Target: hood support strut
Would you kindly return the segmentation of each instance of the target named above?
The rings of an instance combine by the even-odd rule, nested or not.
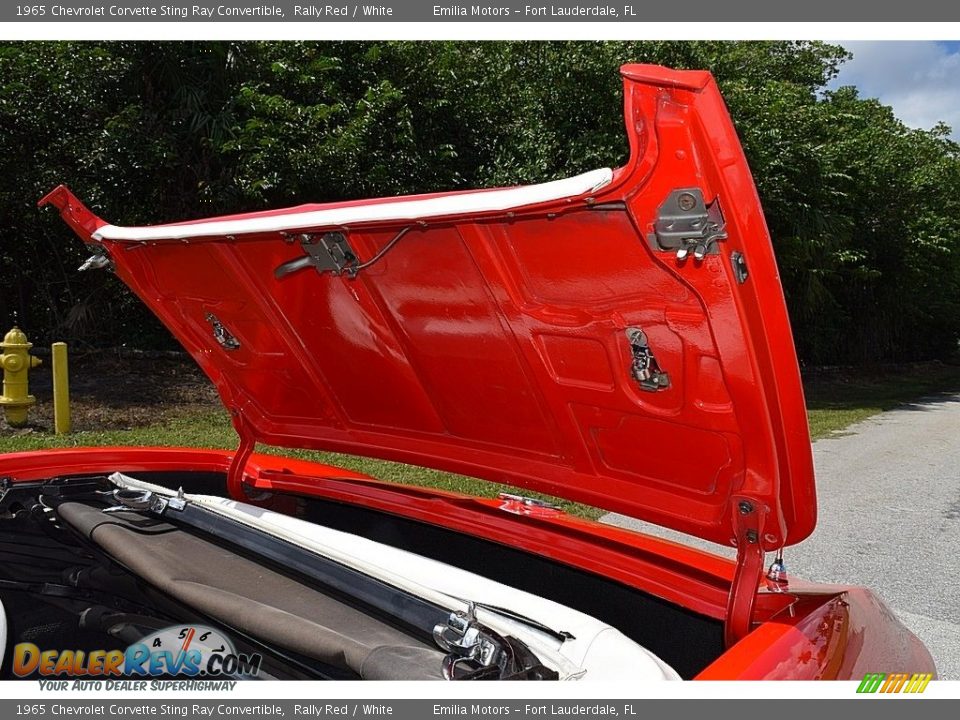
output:
[[[733,525],[736,531],[737,559],[736,568],[728,599],[725,626],[725,644],[729,648],[748,634],[751,629],[753,612],[763,568],[764,556],[761,540],[765,519],[770,510],[764,505],[749,497],[733,497]]]

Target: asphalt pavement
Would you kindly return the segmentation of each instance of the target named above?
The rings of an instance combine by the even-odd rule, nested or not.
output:
[[[960,395],[948,395],[919,401],[873,417],[813,444],[817,478],[819,517],[813,536],[784,552],[788,573],[819,582],[861,585],[871,588],[926,645],[934,657],[941,679],[960,680]],[[730,549],[610,513],[602,521],[674,539],[732,557]]]

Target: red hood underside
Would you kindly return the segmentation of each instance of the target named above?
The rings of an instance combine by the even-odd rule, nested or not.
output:
[[[565,197],[510,195],[521,206],[498,207],[496,194],[478,205],[468,192],[419,197],[453,200],[377,214],[374,200],[230,217],[232,234],[164,230],[112,228],[88,211],[63,187],[46,197],[86,242],[109,255],[118,274],[165,323],[215,383],[239,428],[259,442],[377,456],[507,483],[620,512],[728,545],[740,535],[743,515],[756,513],[758,541],[767,550],[804,539],[815,524],[815,500],[808,430],[796,358],[773,252],[749,170],[716,85],[707,73],[624,66],[625,112],[632,157],[604,186]],[[681,189],[693,189],[722,213],[722,230],[703,258],[680,258],[670,239],[672,205]],[[383,255],[355,275],[320,272],[311,264],[278,278],[277,267],[309,257],[299,235],[308,233],[313,244],[327,232],[340,232],[361,263]],[[355,222],[330,226],[319,216],[303,214],[330,208],[357,212]],[[266,217],[280,220],[282,227],[244,222]]]

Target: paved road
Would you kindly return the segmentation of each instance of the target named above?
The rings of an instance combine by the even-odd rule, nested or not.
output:
[[[849,427],[843,434],[814,442],[819,501],[819,520],[814,534],[798,546],[786,550],[785,559],[789,572],[817,581],[864,585],[874,590],[931,650],[943,679],[960,680],[960,395],[949,395],[910,404]],[[728,549],[609,513],[602,521],[672,538],[725,554]]]

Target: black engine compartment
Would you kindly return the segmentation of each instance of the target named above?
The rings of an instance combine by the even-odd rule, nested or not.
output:
[[[7,634],[0,674],[1,679],[23,679],[13,672],[13,647],[19,643],[32,643],[41,649],[67,649],[87,654],[106,649],[122,649],[152,632],[176,625],[203,625],[218,629],[231,638],[238,652],[262,657],[258,676],[264,679],[358,679],[358,673],[262,642],[238,627],[229,626],[183,602],[130,572],[83,534],[59,521],[53,508],[45,503],[41,483],[19,484],[0,500],[0,599],[6,612]],[[84,497],[101,490],[75,485],[70,495]],[[94,499],[89,507],[93,515],[100,515]],[[67,501],[82,511],[86,504]],[[26,676],[28,680],[42,677],[35,672]],[[75,477],[69,483],[84,483]]]

